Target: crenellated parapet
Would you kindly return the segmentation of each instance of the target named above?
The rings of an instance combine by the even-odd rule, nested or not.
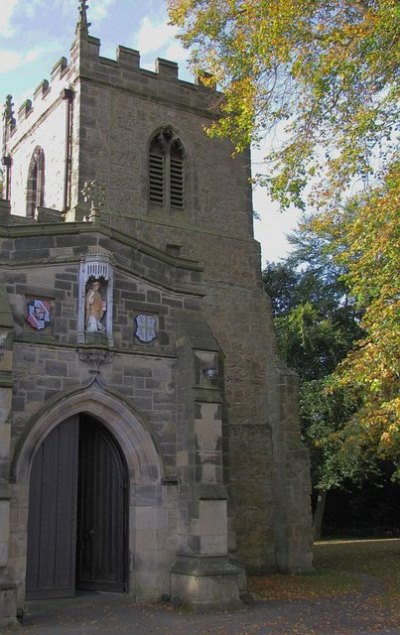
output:
[[[43,79],[34,91],[32,99],[27,99],[18,109],[17,121],[12,130],[12,137],[22,135],[25,130],[24,121],[29,117],[29,126],[32,125],[32,119],[37,119],[60,98],[60,93],[66,86],[71,87],[80,79],[87,79],[125,90],[130,90],[152,96],[157,100],[161,97],[171,102],[208,111],[210,90],[202,81],[202,77],[193,82],[179,79],[179,67],[176,62],[160,58],[155,59],[155,70],[151,71],[140,66],[140,52],[121,45],[116,49],[116,59],[106,58],[100,55],[100,39],[90,36],[84,38],[78,36],[71,47],[71,58],[69,63],[65,57],[60,58],[51,70],[50,79]]]
[[[44,78],[36,88],[31,99],[27,99],[18,107],[16,120],[10,132],[8,143],[8,151],[14,147],[19,141],[43,115],[61,101],[62,97],[62,91],[73,82],[75,73],[73,69],[64,56],[57,61],[51,70],[50,76],[50,80]]]
[[[77,38],[71,47],[71,63],[76,66],[82,79],[86,79],[118,89],[131,91],[140,94],[146,94],[147,98],[162,99],[173,104],[197,108],[207,112],[210,106],[210,90],[205,84],[202,78],[197,78],[195,82],[190,82],[179,78],[179,67],[176,62],[160,58],[156,58],[154,71],[140,67],[140,51],[120,45],[116,49],[116,59],[106,58],[100,55],[100,40],[89,35],[85,39]]]
[[[33,100],[27,99],[19,106],[17,116],[17,121],[14,120],[11,133],[15,135],[21,123],[35,112],[35,114],[42,114],[54,100],[54,96],[59,97],[57,93],[60,82],[65,83],[65,77],[71,70],[65,57],[61,57],[53,67],[51,71],[51,78],[50,82],[46,79],[42,80],[33,93]]]

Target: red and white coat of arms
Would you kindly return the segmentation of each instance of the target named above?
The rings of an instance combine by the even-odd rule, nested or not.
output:
[[[50,310],[51,306],[49,301],[34,299],[27,303],[27,313],[26,320],[34,329],[39,330],[44,329],[46,325],[50,323]]]

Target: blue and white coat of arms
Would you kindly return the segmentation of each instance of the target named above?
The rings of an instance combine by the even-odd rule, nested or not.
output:
[[[146,343],[150,342],[156,338],[156,330],[157,320],[156,316],[152,315],[144,314],[139,314],[135,316],[136,327],[135,334],[137,338],[141,341]]]

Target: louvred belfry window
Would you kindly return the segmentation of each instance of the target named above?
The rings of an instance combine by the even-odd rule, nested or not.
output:
[[[184,154],[183,145],[179,138],[169,128],[154,137],[150,145],[149,164],[150,203],[167,209],[172,208],[183,208],[184,204]]]
[[[164,174],[164,156],[159,143],[153,141],[150,151],[150,163],[149,167],[150,173],[150,200],[154,203],[163,206],[165,201]]]
[[[178,141],[176,141],[171,145],[170,152],[170,204],[174,207],[183,207],[183,160],[182,149]]]

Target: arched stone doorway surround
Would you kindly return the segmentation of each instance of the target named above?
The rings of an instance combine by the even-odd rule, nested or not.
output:
[[[75,392],[61,395],[31,420],[16,450],[12,466],[13,486],[11,525],[10,529],[12,546],[11,566],[13,575],[19,584],[18,607],[23,609],[25,601],[25,586],[30,472],[35,454],[46,436],[68,417],[81,414],[91,415],[107,428],[120,446],[126,462],[129,479],[128,513],[129,585],[129,594],[140,600],[155,600],[161,593],[169,591],[169,565],[175,554],[175,539],[171,539],[171,533],[176,536],[176,528],[165,522],[166,515],[171,518],[171,503],[174,508],[176,495],[164,491],[163,481],[164,469],[162,460],[155,443],[142,418],[121,398],[105,389],[95,380],[90,386]],[[165,548],[166,543],[171,546],[169,558]],[[160,553],[166,566],[160,567]]]

